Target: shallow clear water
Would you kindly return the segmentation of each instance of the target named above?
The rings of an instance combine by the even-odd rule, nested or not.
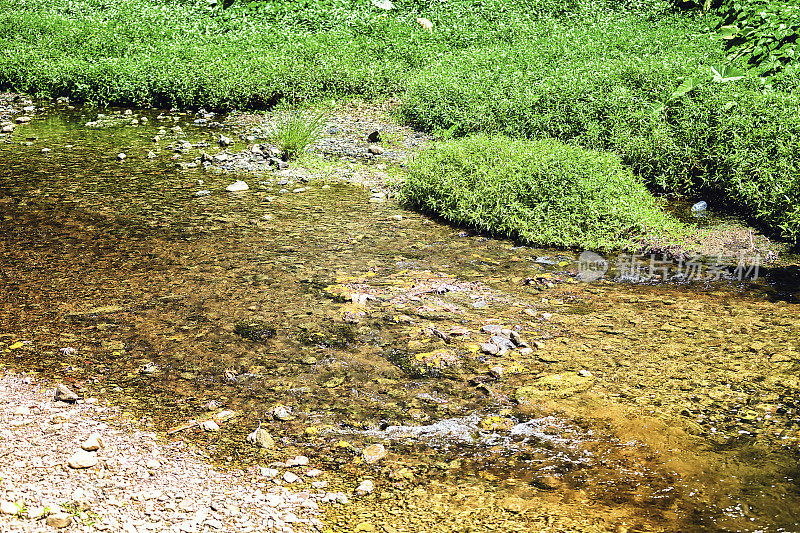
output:
[[[163,431],[198,416],[210,399],[240,414],[220,435],[196,434],[192,437],[230,465],[264,463],[281,457],[281,450],[265,455],[240,444],[260,419],[284,439],[285,449],[303,452],[348,477],[353,451],[336,444],[342,439],[357,447],[384,440],[400,464],[407,464],[416,485],[472,479],[503,494],[572,502],[587,500],[583,512],[631,524],[632,530],[800,531],[797,449],[799,387],[796,381],[798,332],[795,266],[765,269],[757,281],[726,276],[715,282],[644,280],[640,283],[580,282],[578,253],[523,247],[446,226],[391,204],[369,203],[370,192],[344,184],[315,182],[303,193],[283,193],[270,175],[247,179],[252,190],[234,195],[223,189],[238,177],[174,166],[215,150],[212,132],[191,125],[192,116],[163,119],[148,111],[148,125],[91,129],[83,126],[98,110],[48,111],[0,146],[0,220],[2,251],[0,334],[31,341],[23,350],[3,350],[6,363],[45,372],[114,399]],[[532,404],[519,401],[518,390],[552,373],[575,373],[584,368],[598,378],[588,395],[547,396]],[[486,323],[517,325],[527,340],[543,343],[531,355],[483,356],[471,346],[484,341],[478,329]],[[193,143],[207,141],[209,146],[181,154],[167,147],[182,138],[170,131],[177,122]],[[256,342],[236,333],[236,323],[268,325],[275,332]],[[361,465],[398,491],[409,489],[408,481],[390,467],[380,471]],[[270,413],[277,404],[287,406],[292,417],[277,421]],[[525,523],[525,516],[507,512],[508,523]],[[690,418],[689,433],[672,421]],[[503,378],[492,377],[490,367],[503,366]],[[157,144],[151,140],[162,126],[167,132]]]

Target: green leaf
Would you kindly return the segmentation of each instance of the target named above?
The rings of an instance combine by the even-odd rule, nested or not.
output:
[[[719,83],[734,81],[744,78],[746,74],[745,72],[728,65],[715,65],[710,67],[711,74],[713,77],[713,81]]]
[[[735,38],[739,33],[740,31],[738,27],[734,25],[730,25],[728,26],[722,26],[719,30],[716,35],[719,39],[728,40]]]
[[[669,99],[675,99],[680,97],[688,93],[698,86],[701,85],[703,80],[700,78],[687,78],[674,90]]]

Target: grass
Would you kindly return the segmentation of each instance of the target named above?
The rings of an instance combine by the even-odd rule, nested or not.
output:
[[[607,250],[619,249],[640,250],[657,236],[672,235],[678,238],[683,230],[680,224],[662,211],[651,194],[614,155],[567,145],[554,139],[516,140],[500,135],[477,134],[466,138],[439,143],[414,160],[409,168],[409,174],[400,191],[400,198],[407,204],[441,216],[450,222],[535,245],[551,245]]]
[[[662,0],[532,0],[523,4],[506,0],[397,0],[395,9],[385,13],[365,0],[236,1],[229,9],[211,8],[202,0],[0,0],[0,88],[42,96],[65,96],[101,104],[213,109],[270,108],[283,102],[293,105],[331,97],[402,98],[402,118],[417,127],[450,138],[486,132],[522,139],[555,138],[572,145],[616,153],[650,189],[706,199],[715,207],[736,210],[796,247],[800,244],[800,76],[795,73],[776,78],[769,90],[753,79],[722,85],[704,85],[654,116],[651,105],[667,98],[682,80],[706,73],[710,64],[725,63],[722,45],[710,37],[702,19],[671,14]],[[285,124],[282,134],[296,152],[306,136],[302,124]],[[427,32],[416,23],[417,16],[432,20],[433,32]]]
[[[304,152],[306,148],[316,142],[321,137],[323,128],[331,114],[324,109],[287,112],[277,117],[274,123],[270,125],[267,134],[268,141],[276,145],[289,159],[294,159]]]

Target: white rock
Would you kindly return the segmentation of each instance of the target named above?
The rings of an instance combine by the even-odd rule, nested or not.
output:
[[[125,159],[127,157],[125,153],[120,153],[118,154],[117,155],[117,159],[121,161]]]
[[[283,477],[283,480],[287,483],[293,483],[297,482],[300,478],[298,476],[291,472],[286,472]]]
[[[97,433],[92,433],[81,445],[81,449],[88,451],[96,451],[104,447],[104,442],[102,436]]]
[[[202,429],[205,431],[218,431],[220,430],[220,426],[213,420],[205,420],[201,425]]]
[[[286,463],[286,467],[303,466],[308,465],[309,459],[305,456],[297,456],[292,459],[289,459]]]
[[[259,467],[259,474],[262,476],[266,477],[267,479],[271,479],[275,478],[279,475],[279,471],[276,469],[264,467]]]
[[[249,187],[247,183],[240,180],[238,180],[231,184],[226,187],[226,191],[231,192],[240,192],[249,190]]]
[[[374,489],[374,482],[368,479],[361,482],[357,488],[356,493],[360,495],[365,495],[371,493]]]
[[[14,410],[13,415],[27,416],[31,414],[30,409],[26,406],[19,406]]]
[[[2,501],[0,504],[0,514],[14,515],[20,512],[20,508],[13,502],[6,501]]]
[[[162,464],[156,459],[152,458],[147,460],[145,464],[146,468],[150,469],[151,470],[156,470],[160,468]]]
[[[90,468],[98,464],[98,459],[95,453],[83,450],[79,450],[72,455],[68,460],[68,464],[71,468],[76,469]]]
[[[185,498],[177,505],[178,509],[185,512],[192,511],[196,508],[196,502],[190,498]]]
[[[312,483],[312,487],[315,489],[320,490],[326,487],[328,482],[324,481],[315,481],[313,482]]]
[[[432,29],[433,25],[431,21],[429,19],[425,18],[417,18],[416,21],[425,31],[432,32]]]
[[[306,470],[305,475],[308,477],[317,477],[323,474],[324,473],[320,470],[316,469],[311,469],[307,471]]]

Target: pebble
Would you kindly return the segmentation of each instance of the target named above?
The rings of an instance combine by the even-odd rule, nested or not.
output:
[[[2,501],[0,504],[0,514],[14,515],[20,512],[20,508],[13,502],[6,501]]]
[[[362,453],[364,460],[367,464],[372,464],[377,462],[386,457],[387,451],[382,444],[374,444],[365,448]]]
[[[58,513],[51,514],[47,517],[46,522],[47,526],[58,529],[65,528],[72,524],[72,515],[62,512]]]
[[[356,493],[362,496],[373,492],[374,488],[374,482],[368,479],[363,481],[362,481],[356,489]]]
[[[379,155],[383,154],[385,150],[380,146],[375,144],[371,144],[368,148],[368,152],[375,155]]]
[[[291,472],[285,472],[283,476],[283,480],[287,483],[294,483],[300,480],[299,476]]]
[[[278,477],[279,473],[278,469],[263,467],[259,467],[259,474],[264,477],[268,479],[272,479]]]
[[[267,430],[258,428],[247,436],[248,441],[262,448],[272,448],[275,444],[274,440]]]
[[[496,345],[492,343],[483,343],[479,345],[482,352],[491,355],[496,355],[500,352],[500,348]]]
[[[226,191],[231,192],[240,192],[249,190],[249,186],[245,181],[237,180],[231,184],[226,187]]]
[[[209,190],[199,190],[201,191],[197,191],[195,194],[196,197],[200,197],[207,196],[211,194],[211,191]]]
[[[70,403],[77,401],[79,398],[77,394],[70,390],[67,386],[63,384],[59,384],[56,389],[54,397],[54,401],[60,401]]]
[[[27,116],[19,116],[21,117],[17,117],[15,120],[17,124],[22,124],[31,122],[31,118]]]
[[[120,161],[124,160],[127,157],[125,153],[118,153],[116,157]]]
[[[93,433],[81,444],[81,448],[86,451],[96,451],[104,447],[104,443],[101,435],[97,433]]]
[[[215,431],[219,431],[220,430],[220,426],[213,420],[205,420],[201,425],[201,426],[204,431],[208,431],[210,432]]]
[[[308,465],[309,461],[308,457],[304,456],[297,456],[292,459],[289,459],[286,463],[286,467],[304,466]]]
[[[68,460],[68,465],[74,469],[81,469],[93,467],[98,464],[98,458],[95,453],[83,450],[79,450],[72,455]]]

